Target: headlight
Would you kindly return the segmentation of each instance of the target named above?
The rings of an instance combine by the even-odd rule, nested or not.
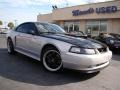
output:
[[[113,44],[114,44],[114,40],[110,40],[110,43]]]
[[[74,46],[72,46],[69,51],[73,53],[84,54],[95,54],[95,50],[93,49],[89,49],[81,48]]]

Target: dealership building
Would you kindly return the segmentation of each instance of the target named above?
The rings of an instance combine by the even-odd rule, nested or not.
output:
[[[63,28],[68,32],[75,31],[82,31],[86,33],[87,34],[94,36],[99,35],[99,33],[119,33],[120,35],[120,0],[116,0],[114,1],[102,2],[98,3],[94,3],[82,5],[80,5],[69,7],[53,9],[52,13],[48,14],[41,14],[37,16],[37,21],[46,22],[55,23],[59,25]]]

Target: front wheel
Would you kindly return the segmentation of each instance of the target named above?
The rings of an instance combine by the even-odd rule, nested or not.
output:
[[[9,54],[14,54],[15,53],[14,48],[14,47],[13,43],[11,39],[8,39],[7,42],[7,49]]]
[[[54,72],[59,71],[62,67],[62,62],[60,54],[61,53],[57,52],[59,51],[53,48],[49,48],[45,49],[45,50],[43,54],[42,61],[45,68],[49,71]]]

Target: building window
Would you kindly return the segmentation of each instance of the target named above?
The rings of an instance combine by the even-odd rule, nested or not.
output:
[[[107,33],[107,21],[105,20],[98,20],[100,21],[96,20],[89,20],[91,21],[87,21],[86,24],[86,33],[89,35],[93,36],[97,36],[101,33]]]
[[[107,21],[100,21],[100,33],[107,33]]]
[[[64,27],[65,31],[69,33],[69,32],[74,31],[79,31],[80,29],[80,22],[78,21],[65,21],[64,23]]]

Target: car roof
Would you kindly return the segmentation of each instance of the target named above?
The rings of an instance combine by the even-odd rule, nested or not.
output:
[[[34,24],[38,23],[42,23],[49,24],[48,22],[25,22],[20,24],[30,23],[34,23]]]

